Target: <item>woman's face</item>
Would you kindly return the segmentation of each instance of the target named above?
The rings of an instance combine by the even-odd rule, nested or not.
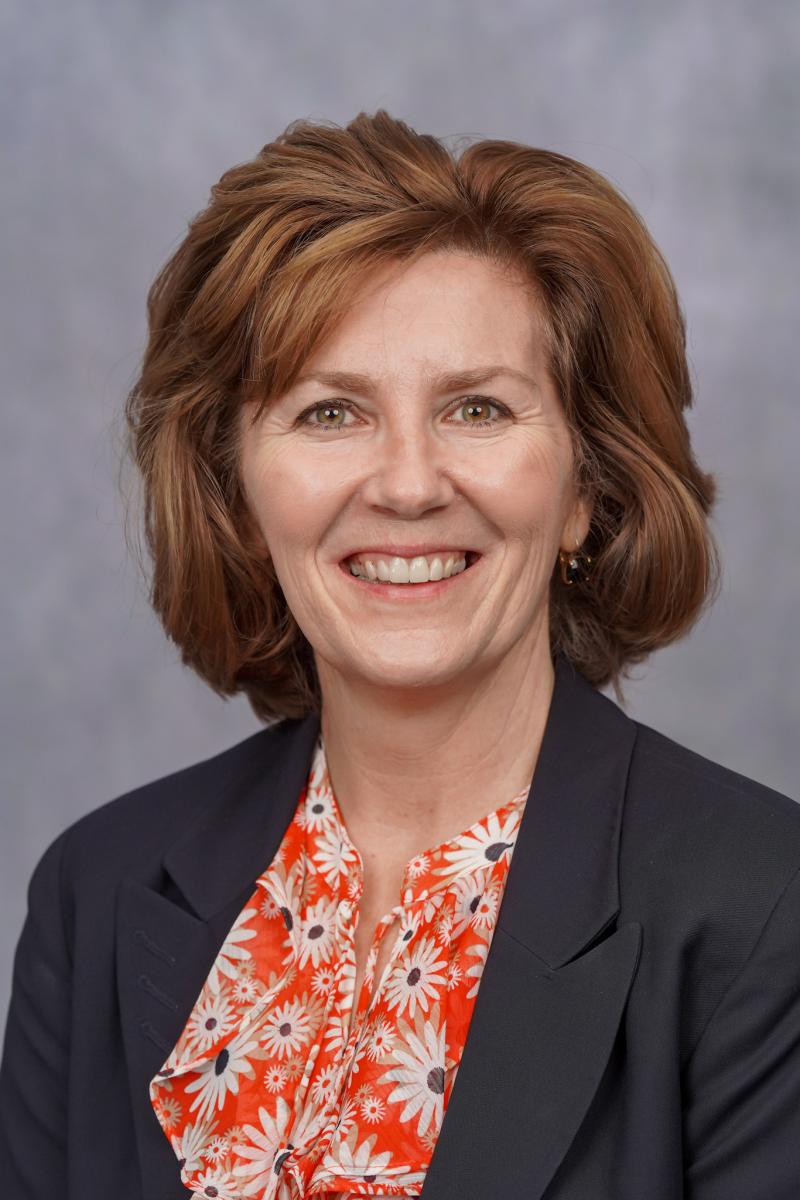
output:
[[[517,278],[482,259],[450,251],[374,271],[329,339],[307,361],[297,382],[251,426],[253,402],[243,408],[241,473],[246,499],[264,537],[289,608],[314,650],[323,686],[333,673],[351,682],[417,689],[470,684],[514,655],[522,655],[521,670],[548,657],[548,586],[560,548],[573,549],[588,533],[589,508],[573,491],[571,443],[557,393],[547,372],[535,301]],[[472,551],[481,556],[461,574],[429,584],[370,582],[353,577],[346,561],[357,554],[365,575],[383,559],[395,579],[404,569],[394,559],[424,556],[435,574],[453,552]]]

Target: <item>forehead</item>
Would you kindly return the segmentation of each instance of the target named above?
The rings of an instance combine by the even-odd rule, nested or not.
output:
[[[352,298],[330,335],[305,363],[298,383],[321,371],[344,370],[379,377],[427,379],[434,383],[440,375],[477,363],[502,365],[525,373],[540,365],[543,352],[543,331],[540,308],[529,281],[520,273],[466,253],[448,251],[427,254],[414,262],[384,265],[363,277],[354,289]]]

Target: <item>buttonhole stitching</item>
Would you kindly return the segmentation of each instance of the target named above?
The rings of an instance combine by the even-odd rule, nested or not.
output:
[[[133,935],[133,939],[136,943],[141,945],[152,954],[172,966],[176,965],[176,958],[166,950],[161,947],[152,939],[147,934],[143,929],[137,929]]]

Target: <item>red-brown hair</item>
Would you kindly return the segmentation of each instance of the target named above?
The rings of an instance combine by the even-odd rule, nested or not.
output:
[[[330,122],[296,121],[253,159],[226,172],[149,291],[149,336],[140,374],[125,403],[128,445],[143,482],[145,535],[153,566],[150,602],[183,658],[219,695],[246,694],[255,713],[266,723],[320,709],[321,698],[312,649],[294,620],[245,501],[239,475],[240,406],[255,394],[263,405],[289,388],[313,349],[334,327],[360,278],[379,265],[449,248],[474,253],[520,272],[540,303],[550,367],[572,435],[577,486],[593,498],[593,520],[583,548],[594,560],[589,580],[567,587],[555,563],[550,594],[550,643],[597,686],[619,682],[626,669],[687,632],[717,587],[718,556],[707,520],[714,498],[714,481],[694,460],[684,414],[693,399],[685,352],[685,323],[670,272],[637,212],[603,176],[570,157],[508,141],[484,139],[455,154],[440,141],[381,111],[360,114],[344,128]]]

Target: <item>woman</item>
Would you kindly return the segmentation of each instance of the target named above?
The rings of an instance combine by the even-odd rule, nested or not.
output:
[[[695,463],[683,414],[691,400],[681,314],[670,274],[637,215],[609,183],[586,166],[556,154],[498,140],[471,145],[459,157],[380,110],[345,127],[297,122],[253,160],[226,173],[150,292],[150,342],[126,411],[144,489],[154,608],[187,662],[221,695],[244,692],[267,728],[219,755],[123,795],[66,830],[37,865],[18,953],[0,1085],[0,1179],[13,1198],[345,1197],[360,1195],[597,1200],[797,1200],[800,1184],[800,811],[790,799],[707,760],[630,718],[597,688],[619,683],[628,667],[687,632],[713,591],[716,565],[707,523],[714,483]]]

